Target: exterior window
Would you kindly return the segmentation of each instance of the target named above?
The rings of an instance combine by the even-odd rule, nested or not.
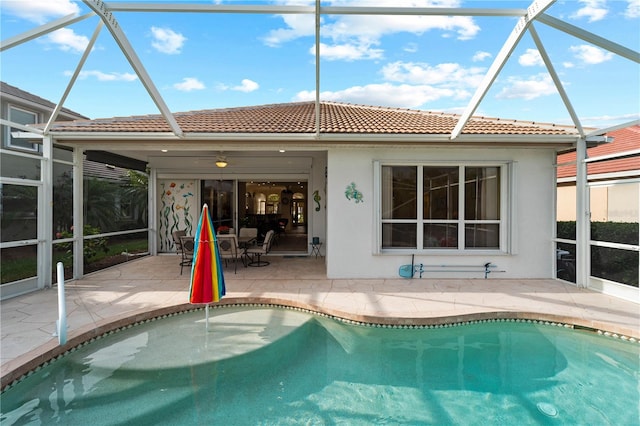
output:
[[[417,203],[417,166],[383,166],[382,171],[382,216],[383,220],[382,231],[382,248],[416,248],[417,241],[416,237]]]
[[[38,122],[38,116],[36,113],[10,106],[8,112],[8,117],[9,121],[20,124],[34,124]],[[14,131],[18,131],[19,129],[12,128],[7,130],[8,134],[7,135],[8,147],[31,151],[38,151],[38,145],[29,142],[21,139],[12,137],[11,132]]]
[[[465,167],[465,174],[465,248],[499,248],[500,240],[499,236],[500,204],[500,171],[498,167]]]
[[[409,248],[426,250],[441,249],[447,250],[500,249],[501,233],[501,166],[387,166],[381,167],[381,189],[382,249],[405,249]]]

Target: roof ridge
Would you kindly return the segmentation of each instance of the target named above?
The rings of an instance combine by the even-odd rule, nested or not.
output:
[[[339,101],[325,100],[319,100],[320,105],[331,105],[381,111],[393,111],[403,113],[436,116],[458,119],[463,115],[460,114],[435,110],[426,110],[388,106],[360,104]],[[185,116],[209,113],[217,113],[239,111],[253,111],[265,108],[275,108],[314,105],[316,101],[298,101],[294,102],[269,103],[265,104],[241,106],[203,109],[173,112],[174,116]],[[496,122],[507,124],[512,124],[518,126],[534,126],[543,128],[564,129],[576,130],[576,127],[572,125],[566,125],[548,122],[540,122],[507,118],[473,115],[469,120],[476,120],[486,122]],[[129,119],[161,117],[161,114],[136,115],[125,117],[116,117],[96,119],[101,120]]]
[[[274,107],[278,107],[290,105],[292,106],[299,105],[314,104],[314,101],[300,101],[296,102],[291,102],[273,103],[254,105],[238,106],[232,107],[210,108],[196,110],[192,110],[179,112],[173,112],[174,115],[180,114],[183,115],[192,115],[197,113],[216,112],[240,111],[247,110],[254,110],[263,108]]]

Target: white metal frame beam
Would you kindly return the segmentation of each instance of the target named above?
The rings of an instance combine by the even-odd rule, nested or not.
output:
[[[68,26],[93,16],[96,14],[92,12],[81,16],[76,16],[76,14],[71,14],[59,19],[43,25],[26,32],[0,42],[0,52],[16,46],[39,37],[48,33]]]
[[[137,55],[106,3],[100,0],[83,0],[84,3],[100,16],[103,22],[104,22],[127,59],[156,105],[176,136],[183,137],[183,132],[156,87]]]
[[[316,0],[315,6],[249,5],[177,3],[151,2],[105,2],[111,11],[143,12],[179,12],[192,13],[196,12],[213,13],[281,14],[312,14],[316,13],[324,15],[396,15],[433,16],[495,16],[518,17],[522,16],[526,13],[526,9],[474,8],[411,7],[345,6],[320,6],[320,0]]]
[[[534,0],[527,10],[526,14],[520,18],[492,64],[480,85],[477,89],[469,104],[457,123],[453,130],[450,138],[453,140],[458,137],[464,127],[473,114],[491,86],[513,51],[534,19],[539,16],[556,1],[554,0]]]
[[[531,35],[553,81],[557,90],[561,97],[569,114],[581,137],[585,137],[584,131],[580,121],[572,105],[561,81],[556,71],[550,58],[547,53],[545,48],[538,35],[534,25],[532,23],[529,29]]]
[[[588,137],[593,136],[597,136],[605,134],[610,132],[628,127],[635,125],[640,125],[640,119],[635,119],[637,120],[632,120],[628,122],[606,128],[594,130],[586,135]]]
[[[320,69],[320,34],[321,24],[320,1],[316,0],[315,7],[316,5],[315,12],[315,129],[316,137],[320,136],[321,123],[320,104],[320,78],[321,74]]]
[[[582,29],[545,14],[538,17],[538,21],[578,38],[621,56],[640,64],[640,53]]]
[[[92,36],[67,86],[60,100],[54,109],[45,127],[44,132],[46,134],[48,133],[53,123],[57,118],[65,102],[67,97],[76,81],[81,69],[86,61],[104,24],[101,20],[96,27]]]

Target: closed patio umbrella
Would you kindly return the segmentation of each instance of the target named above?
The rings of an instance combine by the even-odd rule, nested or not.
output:
[[[218,302],[225,294],[225,284],[220,256],[218,252],[216,238],[207,204],[204,204],[197,228],[194,240],[194,255],[192,265],[190,284],[190,297],[189,302],[192,304],[205,304],[206,312],[206,327],[208,330],[208,311],[209,303]]]

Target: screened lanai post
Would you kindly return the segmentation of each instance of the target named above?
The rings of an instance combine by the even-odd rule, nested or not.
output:
[[[52,288],[52,272],[51,265],[55,264],[52,260],[53,222],[53,191],[45,190],[39,190],[40,195],[38,198],[38,209],[37,216],[38,220],[37,233],[38,238],[37,263],[37,288]],[[42,138],[42,157],[44,161],[41,162],[41,178],[44,188],[53,188],[53,141],[51,136],[44,135]]]
[[[149,252],[151,256],[156,256],[158,253],[158,232],[157,234],[158,226],[158,212],[155,200],[156,200],[155,195],[157,192],[157,185],[158,177],[156,168],[151,168],[149,172],[147,193],[148,205],[147,211],[148,217],[147,216],[148,230],[147,235]]]
[[[84,215],[83,217],[84,207],[83,191],[84,183],[84,156],[82,147],[74,147],[73,154],[73,224],[73,275],[74,279],[80,279],[84,274],[84,264],[83,253],[84,243],[83,239]]]
[[[587,288],[590,274],[590,213],[589,194],[586,159],[587,155],[586,139],[582,138],[577,140],[576,153],[576,253],[576,285],[579,287]]]
[[[513,51],[534,19],[542,13],[556,1],[554,0],[535,0],[527,9],[526,15],[520,18],[492,64],[487,73],[478,87],[470,102],[458,121],[451,134],[450,140],[457,138],[475,111]]]

